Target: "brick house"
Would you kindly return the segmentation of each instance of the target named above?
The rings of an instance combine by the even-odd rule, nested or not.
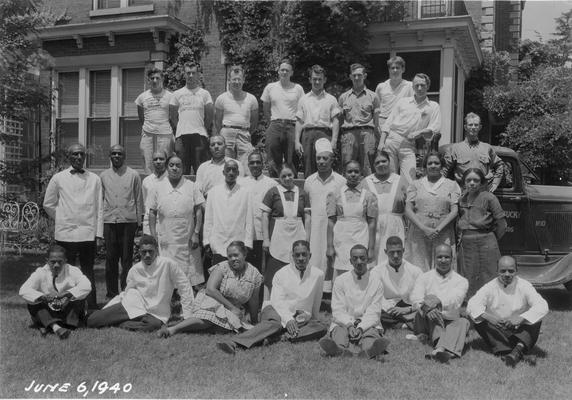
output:
[[[172,37],[200,21],[200,2],[193,0],[184,1],[136,0],[50,0],[50,8],[57,13],[65,13],[69,21],[43,30],[40,35],[44,47],[54,58],[54,67],[42,74],[57,90],[52,113],[36,135],[43,145],[38,156],[48,155],[50,151],[76,141],[84,142],[90,150],[86,166],[93,170],[108,168],[108,147],[115,142],[127,146],[127,165],[142,169],[142,162],[138,146],[141,129],[133,99],[145,88],[145,70],[152,65],[164,68]],[[482,48],[499,49],[517,44],[520,37],[520,18],[525,1],[496,2],[485,1],[418,0],[405,2],[407,10],[405,19],[395,23],[381,15],[378,22],[370,26],[372,37],[368,50],[373,69],[369,75],[370,81],[379,82],[387,78],[386,60],[393,55],[401,55],[407,62],[406,78],[410,79],[415,72],[426,72],[432,79],[430,97],[440,103],[443,120],[441,144],[461,139],[462,133],[464,82],[470,70],[482,62]],[[210,51],[203,59],[204,81],[213,98],[223,92],[226,84],[224,56],[220,47],[217,29],[214,23],[206,37]]]

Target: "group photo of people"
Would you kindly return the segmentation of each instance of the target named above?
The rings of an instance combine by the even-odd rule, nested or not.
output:
[[[68,339],[75,329],[104,329],[111,327],[144,332],[166,342],[176,335],[217,333],[212,350],[232,355],[256,346],[267,346],[279,341],[314,341],[324,357],[360,357],[382,361],[392,347],[386,330],[401,330],[405,338],[428,346],[421,358],[448,365],[469,351],[466,347],[468,332],[474,329],[490,351],[511,368],[522,362],[537,364],[532,353],[549,306],[529,281],[520,277],[518,261],[509,254],[501,254],[499,243],[508,228],[504,210],[494,193],[505,175],[505,164],[490,145],[480,140],[481,116],[469,111],[464,117],[464,140],[439,150],[441,119],[439,104],[428,97],[432,77],[420,71],[409,81],[403,78],[407,63],[398,55],[387,60],[389,78],[370,91],[365,85],[368,70],[358,62],[347,67],[351,87],[337,98],[325,91],[328,71],[316,64],[306,72],[312,90],[305,94],[301,85],[291,81],[295,65],[285,58],[276,67],[278,80],[268,83],[259,99],[242,89],[249,72],[239,65],[229,66],[226,91],[214,100],[203,84],[201,64],[189,61],[183,68],[186,85],[172,93],[163,86],[163,70],[152,68],[146,72],[148,89],[134,99],[142,126],[140,149],[115,143],[109,150],[110,167],[98,175],[85,168],[87,148],[78,142],[67,147],[69,167],[53,175],[47,186],[42,208],[55,221],[54,242],[48,251],[46,264],[34,271],[19,289],[39,333]],[[94,265],[98,248],[105,246],[105,292],[97,291]],[[126,163],[126,154],[142,153],[145,177]],[[260,118],[267,123],[263,147],[251,142]]]

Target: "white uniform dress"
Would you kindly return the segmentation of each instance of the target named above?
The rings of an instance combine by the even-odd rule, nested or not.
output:
[[[294,186],[294,201],[290,202],[286,201],[283,190],[278,190],[283,207],[284,213],[284,217],[275,218],[275,223],[269,250],[271,256],[280,261],[288,264],[291,260],[292,244],[298,240],[305,240],[306,236],[306,232],[303,223],[302,218],[298,216],[299,190],[297,186]]]
[[[333,234],[333,244],[335,249],[336,255],[334,263],[334,269],[346,271],[353,269],[350,260],[350,251],[353,246],[357,244],[361,244],[367,248],[369,240],[369,232],[367,220],[364,216],[364,202],[366,191],[362,190],[358,202],[348,202],[346,197],[344,187],[340,191],[340,198],[343,209],[343,216],[338,217],[334,227]]]
[[[394,213],[393,210],[395,200],[398,192],[400,181],[400,176],[392,172],[387,181],[392,185],[389,193],[378,193],[374,184],[375,181],[380,182],[373,174],[365,178],[368,188],[378,199],[378,213],[376,236],[376,243],[377,265],[388,260],[384,250],[385,250],[387,238],[391,236],[399,236],[403,242],[405,239],[405,227],[402,213]]]
[[[154,188],[149,203],[149,208],[157,211],[157,232],[160,252],[161,256],[170,258],[177,262],[193,286],[204,283],[204,276],[200,248],[191,249],[189,242],[195,226],[194,210],[196,206],[203,204],[205,200],[197,185],[189,180],[182,178],[179,183],[174,189],[168,179],[161,181]]]

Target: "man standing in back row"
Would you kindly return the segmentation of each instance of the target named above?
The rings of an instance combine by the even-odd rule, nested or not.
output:
[[[339,104],[342,110],[340,117],[342,133],[341,138],[341,169],[343,169],[348,161],[355,160],[360,163],[362,176],[369,176],[374,170],[373,166],[376,150],[376,134],[378,130],[378,115],[379,101],[375,93],[365,87],[365,80],[368,76],[362,64],[352,64],[350,68],[350,77],[353,87],[339,97]]]
[[[304,94],[303,88],[299,85],[290,81],[293,71],[292,63],[287,59],[283,59],[280,64],[278,70],[279,81],[270,83],[266,86],[261,97],[263,104],[264,118],[270,122],[265,134],[266,152],[268,156],[268,164],[269,172],[271,177],[277,178],[283,163],[293,165],[294,146],[295,136],[296,113],[299,100]]]
[[[425,74],[420,73],[415,75],[413,82],[414,97],[403,98],[396,105],[382,127],[382,135],[387,137],[385,143],[380,141],[379,149],[385,148],[390,156],[390,165],[392,172],[399,173],[411,184],[416,177],[416,139],[423,137],[426,141],[430,141],[441,128],[441,120],[439,104],[428,99],[427,95],[430,85],[430,78]]]
[[[309,69],[310,76],[309,80],[312,85],[312,90],[301,98],[298,104],[298,109],[296,114],[295,147],[299,155],[303,156],[304,164],[304,175],[306,179],[317,170],[316,161],[316,153],[314,149],[315,144],[318,139],[325,138],[331,142],[332,152],[336,149],[339,130],[339,122],[338,117],[340,110],[335,97],[325,92],[324,87],[327,80],[325,71],[320,65],[315,65]]]
[[[186,81],[186,86],[174,92],[170,102],[172,119],[177,125],[176,133],[175,150],[183,163],[183,175],[189,175],[192,167],[195,175],[200,164],[208,159],[208,135],[213,119],[213,103],[210,93],[201,87],[202,70],[200,64],[193,62],[186,62],[183,68]]]

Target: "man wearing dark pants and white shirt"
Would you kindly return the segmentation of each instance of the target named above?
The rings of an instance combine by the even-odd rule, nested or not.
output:
[[[103,205],[101,180],[97,175],[83,168],[86,155],[85,147],[80,144],[73,144],[68,147],[68,156],[72,166],[54,175],[48,185],[44,199],[44,209],[49,216],[55,220],[55,237],[56,243],[65,249],[67,258],[70,264],[76,264],[76,257],[79,257],[80,265],[83,274],[90,280],[92,289],[87,298],[89,308],[97,308],[95,285],[94,262],[96,250],[96,237],[100,243],[103,236]]]

